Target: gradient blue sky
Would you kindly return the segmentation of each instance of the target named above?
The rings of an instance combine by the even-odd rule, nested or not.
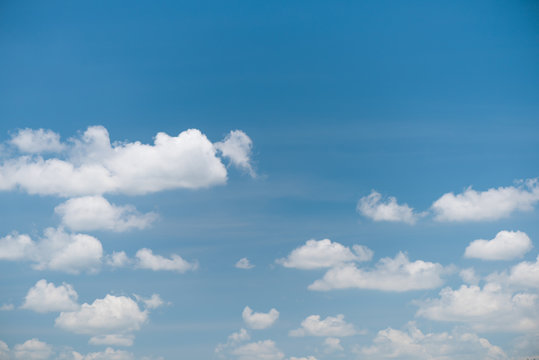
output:
[[[474,268],[482,292],[489,283],[501,284],[500,296],[539,296],[539,267],[537,263],[539,186],[533,182],[539,175],[539,7],[535,1],[356,1],[294,1],[290,2],[216,1],[120,2],[2,1],[0,7],[0,240],[15,232],[39,239],[46,228],[62,226],[54,207],[80,195],[100,195],[116,206],[133,205],[141,215],[152,211],[158,217],[144,229],[76,231],[65,225],[65,232],[91,234],[103,244],[102,266],[94,273],[32,268],[32,261],[5,260],[8,249],[0,247],[0,314],[0,339],[9,349],[3,353],[8,359],[67,359],[66,351],[76,351],[87,359],[237,359],[241,360],[324,359],[444,358],[435,352],[443,343],[461,350],[443,355],[448,359],[500,359],[539,356],[539,300],[524,311],[531,325],[525,329],[493,325],[504,312],[442,321],[419,314],[446,287],[456,292],[464,283],[459,271]],[[58,134],[64,144],[81,137],[89,126],[106,127],[112,141],[152,144],[158,131],[173,137],[188,129],[199,129],[216,147],[233,130],[240,130],[253,142],[247,157],[257,176],[251,176],[218,150],[217,157],[227,169],[227,183],[196,189],[177,187],[147,194],[115,192],[68,194],[32,194],[19,184],[6,188],[7,164],[25,155],[12,143],[22,129],[49,129]],[[355,263],[359,269],[374,269],[379,260],[405,252],[411,262],[421,260],[442,266],[441,283],[407,291],[354,288],[320,291],[307,289],[330,268],[308,270],[285,267],[277,261],[311,240],[329,239],[346,247],[363,244],[374,252],[373,260]],[[166,304],[150,311],[130,346],[88,343],[92,335],[75,333],[54,324],[61,311],[43,313],[21,308],[30,289],[42,278],[57,287],[69,283],[77,293],[79,305],[110,295],[129,298],[158,294]],[[469,185],[480,194],[514,191],[502,201],[462,205],[484,215],[509,202],[511,207],[491,217],[464,215],[461,220],[440,219],[432,204],[446,193],[464,194]],[[535,246],[502,261],[463,257],[466,247],[476,239],[493,239],[502,230],[524,233]],[[168,258],[174,254],[199,263],[196,270],[183,272],[106,266],[106,256],[122,250],[132,259],[141,247]],[[340,313],[356,330],[354,335],[289,336],[308,316],[335,317]],[[396,200],[394,209],[414,209],[414,225],[398,219],[376,218],[358,210],[358,203],[375,189],[383,197],[375,206]],[[411,337],[412,345],[380,340],[388,329],[405,333],[412,327],[426,334],[452,334],[453,338],[429,344]],[[261,314],[277,308],[280,317],[266,329],[252,329],[241,317],[246,305]],[[511,280],[511,268],[523,262],[538,269],[526,282]],[[477,339],[462,345],[456,334],[472,334],[498,347],[488,353]],[[44,351],[24,354],[21,343],[38,338]],[[251,338],[216,348],[243,327]],[[238,270],[234,264],[245,256],[256,267]],[[30,160],[70,157],[48,153],[30,155]],[[339,338],[342,349],[327,347],[327,338]],[[270,348],[263,359],[262,346]]]

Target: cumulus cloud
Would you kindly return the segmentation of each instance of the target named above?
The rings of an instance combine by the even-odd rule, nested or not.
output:
[[[148,309],[154,309],[163,306],[165,303],[162,299],[159,294],[154,294],[149,298],[145,298],[138,295],[134,294],[134,296],[136,300],[144,304],[144,306]]]
[[[97,352],[93,352],[83,355],[75,351],[65,352],[62,354],[59,360],[121,360],[134,360],[134,356],[130,353],[122,350],[116,350],[109,347],[103,351]]]
[[[459,273],[459,275],[463,281],[464,282],[471,285],[476,285],[479,283],[480,279],[473,268],[465,268],[467,269],[462,269]]]
[[[443,282],[441,277],[445,271],[442,265],[437,263],[427,262],[420,260],[410,262],[407,255],[401,252],[394,258],[381,258],[373,269],[364,269],[358,268],[353,264],[348,264],[332,268],[328,270],[322,279],[317,280],[309,286],[310,290],[326,291],[334,289],[357,288],[400,292],[414,290],[435,288],[441,286]]]
[[[151,249],[144,248],[139,250],[138,250],[135,256],[138,260],[137,267],[157,271],[163,270],[172,271],[176,271],[182,273],[190,270],[194,270],[198,268],[198,263],[196,262],[190,263],[177,254],[172,254],[170,259],[164,257],[160,255],[154,255]]]
[[[333,337],[329,337],[324,340],[325,352],[328,353],[339,351],[343,351],[344,349],[341,344],[341,340],[338,338]]]
[[[114,296],[109,294],[102,299],[97,299],[91,304],[86,303],[82,304],[78,310],[69,312],[63,312],[57,317],[55,322],[56,326],[65,330],[79,334],[86,334],[92,336],[89,343],[96,344],[102,344],[128,346],[133,344],[133,332],[138,330],[148,320],[148,310],[141,310],[133,299],[123,296]]]
[[[270,340],[265,340],[263,341],[253,342],[238,347],[232,351],[232,354],[237,356],[237,360],[280,360],[284,358],[284,354],[277,348],[274,341]]]
[[[416,315],[433,320],[448,322],[459,322],[468,324],[477,331],[499,331],[526,332],[539,329],[539,300],[537,294],[522,292],[513,292],[499,283],[489,282],[482,287],[474,285],[463,285],[458,289],[454,290],[448,287],[441,290],[439,298],[431,299],[419,303],[419,309]]]
[[[439,221],[481,221],[496,220],[510,216],[514,211],[531,211],[539,199],[539,187],[536,179],[528,179],[515,186],[492,188],[482,192],[478,192],[470,187],[460,194],[447,193],[434,202],[431,208],[436,215],[435,219]]]
[[[250,340],[250,335],[246,329],[241,328],[238,332],[235,332],[228,336],[227,342],[224,344],[218,344],[215,350],[215,353],[222,355],[226,350],[232,349],[241,343]]]
[[[19,151],[26,153],[60,152],[66,147],[60,142],[60,135],[50,130],[40,129],[35,130],[27,128],[25,129],[20,129],[14,134],[12,136],[10,143],[18,148]]]
[[[355,335],[357,332],[352,324],[347,323],[344,319],[344,315],[340,314],[335,317],[329,316],[322,320],[321,319],[320,315],[311,315],[302,321],[300,328],[290,331],[288,335],[297,337],[306,336],[336,337],[342,337]]]
[[[20,260],[33,262],[33,268],[40,270],[56,270],[76,274],[82,271],[93,272],[99,269],[103,252],[102,246],[100,241],[94,237],[85,234],[67,233],[61,228],[49,228],[44,231],[44,236],[37,241],[34,241],[27,235],[12,234],[0,239],[0,260]]]
[[[13,355],[15,359],[26,360],[45,360],[49,358],[53,353],[52,348],[50,345],[35,338],[26,341],[22,344],[15,345],[13,351]]]
[[[357,210],[364,216],[376,221],[405,222],[405,223],[414,224],[421,215],[414,213],[414,209],[405,204],[401,205],[397,203],[397,199],[394,197],[389,197],[384,201],[381,194],[373,190],[372,190],[371,194],[360,199],[357,205]]]
[[[257,312],[253,312],[253,311],[250,307],[246,306],[242,313],[242,317],[244,321],[250,328],[255,329],[265,329],[272,326],[279,317],[279,313],[276,309],[272,308],[268,313]]]
[[[250,263],[250,261],[246,258],[242,258],[236,262],[235,267],[241,269],[250,269],[254,267],[254,265]]]
[[[29,289],[24,302],[21,308],[35,311],[41,313],[51,312],[72,311],[77,310],[79,306],[77,302],[78,295],[71,285],[64,283],[56,287],[53,282],[49,283],[44,279],[37,282],[33,287]]]
[[[510,269],[509,274],[504,273],[500,276],[497,274],[493,274],[489,277],[494,280],[498,280],[506,283],[513,287],[520,289],[527,289],[532,288],[539,289],[539,255],[534,262],[523,261],[517,264]]]
[[[356,245],[352,247],[353,251],[349,248],[337,242],[333,242],[327,238],[319,241],[315,240],[308,240],[304,245],[293,250],[287,257],[275,261],[285,267],[303,269],[308,269],[327,268],[349,262],[358,261],[368,261],[373,257],[373,251],[364,246]]]
[[[127,266],[132,263],[132,261],[127,255],[124,251],[118,251],[120,252],[113,251],[113,253],[109,255],[107,255],[106,261],[107,265],[108,265],[115,268],[118,267],[123,267]]]
[[[393,359],[414,360],[418,359],[433,360],[451,359],[468,360],[484,359],[495,360],[509,359],[500,347],[491,344],[486,338],[481,338],[473,333],[462,332],[454,331],[451,333],[444,332],[440,333],[424,333],[412,323],[403,331],[390,328],[379,331],[371,346],[361,347],[355,351],[365,359]]]
[[[156,135],[153,144],[143,144],[139,142],[110,143],[109,132],[102,126],[91,126],[78,138],[73,138],[61,157],[45,158],[40,155],[26,155],[7,159],[0,164],[0,190],[9,190],[18,189],[34,194],[66,196],[100,195],[106,193],[143,194],[178,188],[197,189],[223,184],[227,181],[227,170],[218,156],[216,147],[198,130],[192,129],[181,132],[178,136],[170,136],[161,132]],[[230,134],[224,142],[217,146],[222,154],[230,159],[233,164],[245,168],[252,173],[249,156],[250,142],[245,134],[238,130]]]
[[[477,258],[485,260],[509,260],[522,257],[526,253],[533,247],[531,240],[526,233],[519,231],[499,231],[493,240],[482,240],[484,239],[475,240],[466,248],[464,256],[470,258]]]
[[[141,214],[131,205],[120,206],[110,203],[100,195],[95,196],[88,196],[69,199],[55,208],[55,212],[61,217],[61,221],[64,226],[76,231],[107,230],[118,232],[127,231],[133,229],[143,229],[149,227],[158,216],[153,212]]]
[[[235,130],[229,133],[222,142],[218,142],[214,144],[215,148],[222,153],[222,155],[226,158],[235,166],[249,173],[253,177],[257,176],[252,167],[250,155],[252,150],[252,141],[243,131]]]

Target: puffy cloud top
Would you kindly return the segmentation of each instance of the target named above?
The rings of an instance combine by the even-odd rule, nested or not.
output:
[[[533,247],[531,240],[526,233],[519,231],[499,231],[493,240],[482,240],[484,239],[475,240],[469,244],[465,251],[465,257],[472,258],[477,258],[485,260],[509,260],[521,257]]]
[[[279,317],[279,313],[276,309],[272,308],[268,313],[257,312],[253,312],[253,311],[250,307],[246,306],[242,313],[242,317],[245,322],[250,328],[255,329],[264,329],[272,326]]]

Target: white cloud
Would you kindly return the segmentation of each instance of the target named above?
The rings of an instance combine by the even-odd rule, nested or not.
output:
[[[135,256],[138,260],[137,267],[145,269],[150,269],[156,271],[163,270],[172,271],[176,271],[182,273],[190,270],[194,270],[198,268],[198,263],[196,262],[190,263],[185,260],[176,254],[172,254],[170,259],[166,258],[162,256],[153,254],[152,250],[145,248],[138,250]]]
[[[410,262],[406,254],[401,252],[394,258],[382,258],[376,265],[374,269],[361,269],[351,264],[344,265],[335,267],[327,271],[323,278],[316,281],[308,287],[311,290],[326,291],[334,289],[357,288],[401,292],[405,291],[435,288],[442,285],[443,281],[441,277],[445,270],[442,265],[437,263],[427,262],[420,260]]]
[[[227,170],[216,153],[216,147],[198,130],[192,129],[182,132],[177,136],[170,136],[164,133],[156,134],[153,145],[136,142],[111,144],[108,132],[103,126],[94,126],[88,128],[79,138],[71,139],[70,146],[63,152],[63,157],[47,158],[37,155],[9,158],[0,165],[0,190],[20,189],[32,194],[67,196],[97,195],[108,193],[145,194],[170,189],[186,188],[191,189],[205,188],[226,183],[227,177]],[[247,136],[239,130],[218,146],[223,154],[235,164],[252,172],[245,147],[250,148],[250,143],[246,143]]]
[[[357,210],[363,215],[375,221],[406,222],[404,223],[414,224],[421,215],[414,213],[414,209],[405,204],[402,205],[398,204],[395,197],[388,197],[386,201],[382,201],[382,195],[376,191],[372,190],[371,194],[360,199],[357,205]]]
[[[318,359],[313,356],[301,357],[295,357],[293,356],[288,359],[290,360],[316,360]]]
[[[223,142],[218,142],[214,144],[215,148],[222,153],[222,155],[230,160],[233,165],[248,172],[253,177],[257,176],[252,167],[250,156],[252,148],[252,141],[243,131],[235,130],[229,133],[225,138]]]
[[[119,206],[110,203],[101,196],[97,195],[95,196],[88,196],[70,199],[55,208],[55,212],[60,215],[62,224],[76,231],[107,230],[118,232],[127,231],[133,229],[143,229],[149,227],[158,216],[152,212],[144,214],[140,214],[132,205]]]
[[[113,251],[112,255],[107,255],[106,261],[108,266],[117,267],[123,267],[127,266],[132,263],[132,260],[128,257],[124,251],[120,251],[120,252]]]
[[[260,341],[246,344],[237,348],[232,351],[232,354],[237,356],[238,360],[280,360],[284,358],[284,355],[276,346],[273,340],[265,340],[264,341]]]
[[[85,334],[93,336],[89,343],[99,344],[120,345],[131,345],[133,338],[132,333],[138,330],[148,320],[148,310],[141,311],[134,299],[123,296],[106,295],[104,299],[97,299],[91,304],[82,304],[79,310],[70,312],[63,312],[56,318],[55,325],[63,329],[79,334]]]
[[[343,351],[344,349],[341,344],[341,340],[338,338],[333,337],[329,337],[324,340],[324,346],[326,347],[325,352],[328,353],[339,351]]]
[[[4,342],[0,340],[0,360],[9,360],[10,356],[10,351],[8,345]]]
[[[77,302],[78,295],[71,285],[65,283],[56,287],[53,283],[49,283],[44,279],[37,282],[33,287],[29,289],[24,302],[21,308],[35,311],[41,313],[51,312],[72,311],[76,310],[80,307]]]
[[[493,240],[485,240],[481,239],[472,241],[465,250],[464,256],[470,258],[477,258],[485,260],[511,260],[516,258],[520,258],[526,253],[531,250],[533,246],[530,239],[526,233],[519,231],[499,231]]]
[[[250,263],[250,261],[246,258],[242,258],[236,262],[235,267],[241,269],[250,269],[254,267],[254,265]]]
[[[149,298],[144,298],[138,295],[134,294],[134,298],[135,297],[137,301],[142,302],[147,309],[154,309],[163,306],[165,303],[162,299],[159,294],[154,294]]]
[[[476,285],[479,283],[480,279],[473,268],[468,268],[461,270],[459,273],[459,275],[464,282],[471,285]]]
[[[539,329],[539,298],[537,294],[518,292],[514,293],[500,284],[493,282],[488,282],[484,287],[463,285],[456,291],[448,287],[441,290],[439,298],[433,299],[418,303],[420,307],[416,315],[437,321],[454,322],[459,322],[468,324],[477,331],[483,331],[526,332]]]
[[[46,343],[34,338],[26,341],[22,344],[15,345],[13,351],[13,355],[15,359],[26,360],[45,360],[49,358],[52,354],[52,347]]]
[[[117,350],[110,348],[106,348],[105,351],[89,353],[85,355],[81,355],[80,353],[73,351],[69,355],[61,360],[70,360],[133,360],[134,358],[133,354],[122,350]]]
[[[18,148],[20,152],[30,153],[59,152],[63,150],[65,146],[60,141],[60,135],[50,130],[41,129],[35,130],[27,128],[25,129],[19,129],[16,134],[13,135],[10,143]]]
[[[223,354],[226,350],[232,349],[236,347],[241,343],[250,340],[250,335],[246,329],[242,328],[237,332],[235,332],[228,336],[227,342],[224,344],[218,344],[216,348],[215,349],[215,353],[219,354]]]
[[[268,313],[257,312],[253,312],[253,311],[250,307],[246,306],[242,313],[242,317],[244,321],[250,328],[255,329],[265,329],[273,325],[279,317],[279,313],[276,309],[272,308]]]
[[[315,240],[308,240],[304,245],[293,250],[287,257],[275,261],[285,267],[303,269],[309,269],[326,268],[331,267],[348,262],[357,261],[367,261],[372,258],[373,252],[365,246],[355,245],[352,247],[354,252],[348,248],[337,242],[333,242],[327,238],[319,241]]]
[[[476,221],[495,220],[507,217],[516,211],[529,211],[533,210],[533,206],[539,201],[539,187],[537,183],[537,179],[528,179],[517,186],[501,187],[488,189],[487,191],[479,192],[470,187],[460,194],[446,193],[432,204],[432,209],[436,214],[435,219],[439,221]]]
[[[539,288],[539,255],[534,262],[526,262],[528,261],[521,262],[511,268],[507,280],[510,285],[522,288]]]
[[[289,336],[310,336],[333,337],[341,337],[355,335],[357,332],[352,324],[347,323],[344,319],[344,315],[340,314],[335,317],[329,316],[322,321],[320,315],[311,315],[301,322],[301,328],[289,331]]]
[[[379,331],[373,342],[373,346],[361,347],[356,351],[364,359],[374,360],[379,359],[404,359],[415,360],[419,359],[432,360],[446,360],[450,359],[469,360],[483,359],[487,360],[500,360],[508,358],[501,348],[490,343],[487,339],[478,337],[476,334],[463,332],[444,333],[424,333],[413,324],[408,324],[408,328],[404,331],[389,328]]]
[[[67,272],[76,274],[82,271],[93,272],[98,270],[101,264],[103,249],[100,241],[94,237],[84,234],[79,234],[67,233],[61,228],[49,228],[44,231],[44,237],[35,242],[27,235],[12,234],[0,239],[0,259],[13,261],[18,260],[32,261],[34,269],[43,270],[47,269]]]

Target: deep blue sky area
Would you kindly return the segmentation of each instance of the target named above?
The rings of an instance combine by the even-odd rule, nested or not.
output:
[[[240,360],[421,359],[520,359],[539,355],[539,276],[538,247],[539,157],[539,1],[13,1],[0,1],[0,359],[117,360],[227,359]],[[96,163],[119,176],[106,154],[75,147],[90,125],[106,129],[116,150],[132,143],[153,144],[159,131],[174,137],[189,129],[200,129],[226,176],[206,186],[196,173],[208,165],[188,151],[177,158],[165,152],[149,161],[139,152],[132,168],[148,166],[149,183],[182,166],[184,158],[194,159],[184,174],[190,186],[174,183],[149,191],[134,191],[127,184],[137,176],[123,178],[115,190],[98,190],[98,177],[69,178],[58,172],[23,175],[12,183],[13,164],[41,164],[52,159],[79,166]],[[104,250],[98,268],[71,271],[48,264],[27,246],[16,254],[8,237],[27,234],[38,243],[48,228],[95,237]],[[100,226],[96,217],[77,227],[58,208],[72,200],[89,201],[88,197],[120,209],[154,217],[146,225],[125,229]],[[124,323],[87,329],[90,320],[74,329],[62,321],[108,295],[130,302],[148,318],[136,320],[128,315]],[[50,130],[59,136],[61,150],[25,151],[15,140],[25,131]],[[30,305],[30,292],[42,278],[56,290],[71,286],[79,297],[50,300],[57,305]],[[328,239],[349,258],[335,260],[330,249],[322,249],[311,268],[292,256],[294,249],[305,249],[310,240]],[[135,255],[142,247],[171,260],[177,255],[195,267],[185,270],[146,267]],[[243,166],[222,147],[235,129],[250,141]],[[486,250],[472,256],[466,249],[476,239],[497,240],[509,236],[500,260]],[[339,277],[355,284],[321,290],[307,287],[316,281],[354,266],[358,274]],[[91,184],[85,190],[61,193],[27,188],[25,184],[62,184]],[[440,291],[464,297],[462,289],[475,291],[459,305],[478,298],[478,304],[458,309]],[[448,215],[433,203],[449,192],[457,196],[457,202],[444,205]],[[112,254],[123,250],[130,260],[121,266],[109,265]],[[381,258],[397,259],[401,251],[409,261],[396,270]],[[361,260],[353,245],[363,245],[375,252],[371,259]],[[368,209],[360,208],[374,190],[382,197]],[[319,330],[309,330],[306,318],[320,314]],[[154,308],[142,301],[157,293],[164,303]],[[246,305],[261,316],[253,320],[241,314]],[[433,265],[419,278],[414,270],[426,263]],[[234,267],[240,258],[248,258],[252,268]],[[462,274],[464,269],[475,271],[474,281]],[[37,134],[28,146],[39,146]],[[270,320],[273,307],[280,315]],[[413,336],[417,329],[428,337]]]

